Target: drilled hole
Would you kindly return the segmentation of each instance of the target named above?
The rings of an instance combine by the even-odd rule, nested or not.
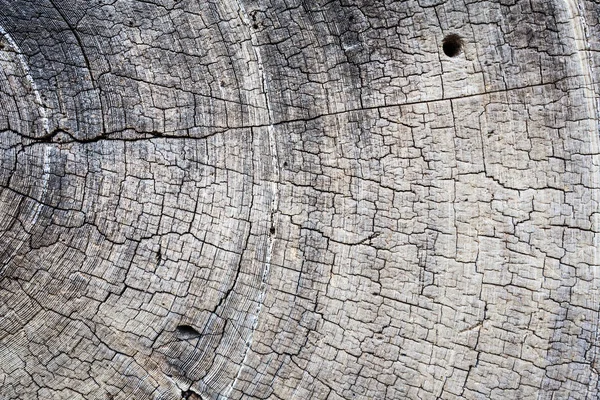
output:
[[[461,53],[464,43],[462,39],[459,35],[455,34],[450,34],[445,37],[442,42],[443,46],[442,47],[445,54],[449,57],[455,57]]]

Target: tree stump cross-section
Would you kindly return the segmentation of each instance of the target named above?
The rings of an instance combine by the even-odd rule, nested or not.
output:
[[[0,0],[0,399],[212,399],[594,399],[599,398],[600,202],[600,4],[591,0],[396,0],[316,1],[251,0]]]

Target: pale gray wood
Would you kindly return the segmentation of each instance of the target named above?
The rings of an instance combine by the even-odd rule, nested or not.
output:
[[[346,1],[181,0],[1,0],[0,5],[0,147],[0,399],[595,399],[600,396],[598,373],[600,183],[599,132],[600,5],[596,1],[514,0],[482,1]],[[454,58],[443,53],[450,34],[463,46]]]

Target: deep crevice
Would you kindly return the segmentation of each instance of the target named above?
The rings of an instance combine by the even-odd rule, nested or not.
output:
[[[178,325],[176,329],[177,333],[177,336],[182,339],[188,339],[200,337],[201,335],[196,329],[189,325]]]

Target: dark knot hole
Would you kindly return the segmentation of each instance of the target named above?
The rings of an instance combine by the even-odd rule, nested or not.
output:
[[[177,335],[182,339],[186,339],[195,338],[201,336],[201,335],[197,330],[192,327],[188,325],[180,325],[176,327],[177,333]]]
[[[461,53],[464,44],[463,40],[459,35],[455,34],[449,34],[443,39],[442,43],[442,47],[445,54],[449,57],[455,57]]]

